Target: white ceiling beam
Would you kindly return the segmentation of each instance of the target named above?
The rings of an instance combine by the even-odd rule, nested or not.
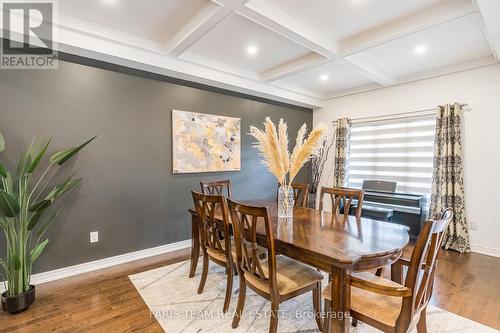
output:
[[[393,85],[399,85],[441,76],[488,66],[493,65],[498,63],[496,59],[492,56],[481,58],[456,64],[440,68],[417,73],[417,74],[406,75],[398,78]],[[327,100],[374,90],[379,89],[384,87],[374,84],[347,89],[342,91],[338,91],[328,96],[323,96],[323,100]]]
[[[418,12],[402,17],[369,29],[365,31],[339,41],[337,45],[339,53],[343,57],[351,55],[365,50],[403,37],[458,18],[477,12],[477,8],[468,0],[448,0],[423,9]],[[488,0],[498,4],[499,0]]]
[[[470,0],[446,0],[425,8],[415,13],[396,19],[334,43],[324,38],[324,34],[309,30],[277,7],[266,1],[260,0],[253,0],[240,8],[237,12],[242,15],[280,34],[322,56],[335,61],[352,71],[372,80],[383,86],[388,86],[396,84],[400,81],[372,65],[368,60],[355,54],[364,50],[393,41],[406,36],[477,12],[479,8]],[[498,8],[492,8],[500,6],[500,0],[475,0],[482,3],[490,15],[484,15],[489,34],[490,45],[499,55],[500,40],[500,30],[494,13],[498,13]],[[312,68],[315,64],[307,65],[303,58],[299,60],[279,66],[261,74],[261,78],[266,81],[272,81]]]
[[[232,13],[233,8],[219,5],[213,2],[208,2],[195,16],[190,19],[188,23],[169,40],[165,45],[165,51],[169,54],[175,57],[179,56],[181,54],[199,38],[202,36],[226,17]]]
[[[165,51],[170,55],[177,57],[181,54],[188,48],[198,39],[214,27],[225,18],[233,13],[238,8],[247,2],[249,0],[217,0],[215,1],[210,1],[194,16],[189,20],[187,24],[172,37],[165,45]]]
[[[389,86],[395,84],[396,80],[395,78],[372,65],[360,57],[349,57],[349,59],[342,59],[337,61],[337,63],[349,69],[350,70],[359,74],[366,78],[370,79],[375,82],[381,85],[385,86]]]
[[[476,3],[482,17],[484,25],[483,26],[483,30],[487,39],[493,54],[495,56],[496,60],[500,61],[500,22],[499,18],[500,8],[500,1],[496,0],[475,0]]]
[[[272,68],[264,72],[260,73],[260,77],[263,81],[270,82],[278,80],[283,78],[317,66],[325,63],[331,61],[331,60],[313,52],[305,55],[298,58]]]
[[[360,52],[395,40],[403,37],[458,18],[477,12],[477,8],[468,0],[448,0],[426,8],[416,13],[399,18],[342,40],[337,43],[337,49],[339,53],[343,58],[339,63],[384,86],[389,86],[397,83],[397,79],[370,64],[369,60],[365,59],[357,54]]]
[[[325,57],[332,59],[338,58],[336,51],[336,45],[333,41],[329,41],[325,39],[320,35],[295,20],[285,13],[279,8],[266,1],[257,1],[255,0],[239,7],[236,12],[240,15],[285,37],[292,41]]]
[[[337,43],[324,37],[324,35],[315,31],[310,30],[285,13],[279,8],[266,1],[258,0],[253,0],[240,8],[237,13],[271,30],[280,34],[322,56],[331,60],[338,60],[352,71],[372,80],[379,84],[386,85],[392,84],[394,79],[386,74],[367,65],[360,66],[356,63],[340,58],[338,50]],[[311,67],[302,64],[296,64],[300,66],[295,70],[291,70],[287,73],[277,73],[275,74],[279,79],[285,77],[289,74],[294,74],[308,69]],[[273,73],[269,73],[271,80],[273,80]]]

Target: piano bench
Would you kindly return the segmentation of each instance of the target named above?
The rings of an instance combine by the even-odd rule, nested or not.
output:
[[[370,218],[371,219],[389,222],[392,220],[393,214],[393,210],[391,209],[379,207],[364,205],[363,204],[362,211],[362,217]]]

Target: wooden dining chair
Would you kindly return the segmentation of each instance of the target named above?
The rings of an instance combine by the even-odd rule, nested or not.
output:
[[[237,308],[233,318],[232,327],[236,328],[239,323],[244,306],[247,286],[259,295],[271,302],[271,311],[269,332],[277,333],[279,304],[287,300],[312,290],[313,303],[317,325],[321,331],[320,311],[322,274],[313,268],[298,262],[283,255],[279,256],[276,255],[273,233],[271,224],[266,207],[256,207],[244,205],[228,199],[228,205],[234,229],[237,263],[240,284]],[[264,234],[267,250],[267,256],[264,260],[257,253],[257,230]]]
[[[225,299],[223,308],[223,312],[227,311],[229,306],[231,297],[233,280],[233,251],[235,256],[234,247],[231,242],[227,204],[223,195],[207,195],[191,191],[197,216],[198,223],[200,231],[200,241],[203,257],[203,269],[198,290],[198,294],[202,293],[207,279],[209,264],[209,260],[221,266],[225,267],[227,274],[227,281]]]
[[[361,217],[364,194],[364,190],[360,189],[344,188],[335,188],[321,187],[319,209],[322,212],[324,203],[324,196],[329,195],[331,200],[332,206],[332,214],[340,213],[341,207],[343,207],[343,211],[342,214],[346,216],[348,215],[353,200],[356,199],[357,203],[355,214],[355,216],[359,218]]]
[[[224,195],[227,197],[231,197],[231,185],[230,180],[220,180],[218,181],[204,182],[200,182],[201,190],[203,194],[214,195]]]
[[[346,188],[335,188],[321,187],[320,198],[319,210],[322,211],[323,209],[323,203],[325,195],[329,195],[331,199],[332,207],[332,213],[336,214],[340,212],[342,206],[343,208],[342,215],[347,216],[348,215],[352,204],[352,201],[356,199],[357,203],[355,214],[356,218],[361,218],[363,201],[364,197],[364,190],[360,189]],[[384,267],[379,267],[376,271],[376,276],[382,276],[384,272]]]
[[[307,207],[308,196],[309,190],[309,184],[296,183],[292,183],[291,186],[293,188],[294,194],[294,206],[303,207]]]
[[[444,235],[453,217],[452,209],[446,209],[440,219],[426,221],[418,237],[410,260],[400,258],[391,268],[391,280],[376,276],[366,272],[362,273],[355,273],[349,278],[351,299],[350,300],[350,314],[354,319],[359,320],[384,332],[397,333],[410,332],[416,325],[418,333],[426,333],[426,309],[432,294],[434,277],[440,249]],[[322,293],[325,300],[325,312],[329,314],[330,308],[331,283]],[[403,284],[403,265],[408,268],[406,276]],[[326,320],[325,324],[327,333],[329,320]]]

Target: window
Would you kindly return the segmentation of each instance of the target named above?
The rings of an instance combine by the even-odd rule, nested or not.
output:
[[[361,188],[363,180],[384,180],[397,182],[396,192],[430,195],[431,189],[433,165],[433,152],[435,129],[435,115],[430,115],[401,119],[393,119],[374,122],[353,124],[351,130],[349,175],[349,187]]]

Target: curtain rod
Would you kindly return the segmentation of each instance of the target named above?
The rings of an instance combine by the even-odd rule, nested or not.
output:
[[[385,115],[379,116],[371,116],[355,118],[351,118],[351,123],[365,123],[376,122],[384,120],[401,119],[412,118],[421,116],[434,114],[437,108],[436,106],[435,108],[425,109],[414,111],[404,112]],[[460,104],[463,109],[463,111],[468,112],[472,110],[470,109],[466,103]],[[336,122],[333,120],[333,126],[336,126]]]

